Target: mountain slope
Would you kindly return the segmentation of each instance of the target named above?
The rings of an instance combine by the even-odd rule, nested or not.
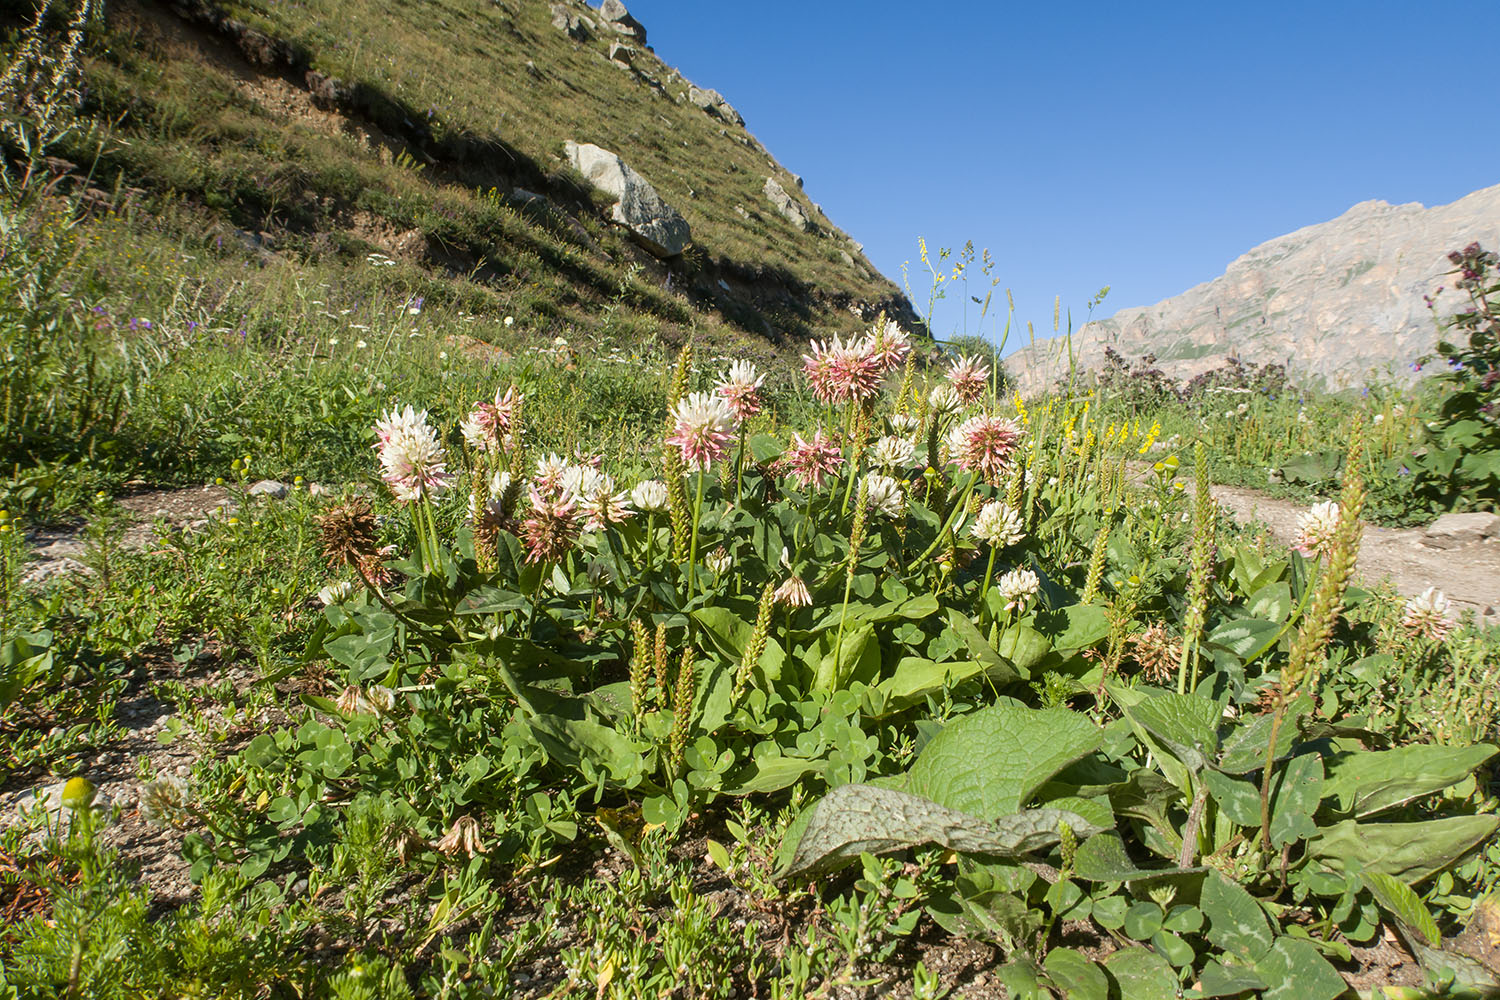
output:
[[[1428,208],[1416,203],[1393,206],[1381,201],[1362,201],[1337,218],[1268,241],[1235,260],[1220,277],[1149,307],[1124,309],[1111,318],[1086,324],[1072,339],[1079,368],[1098,367],[1108,346],[1127,357],[1154,354],[1164,371],[1186,377],[1219,364],[1226,355],[1256,363],[1283,363],[1303,379],[1335,388],[1358,385],[1374,377],[1415,378],[1410,364],[1434,345],[1437,331],[1423,298],[1444,282],[1449,266],[1445,254],[1476,240],[1488,245],[1500,243],[1500,189],[1499,185],[1475,192],[1448,205]],[[1037,389],[1068,373],[1068,346],[1063,340],[1050,340],[1016,353],[1006,363],[1025,390]]]
[[[83,135],[56,150],[103,192],[132,190],[136,212],[191,239],[234,237],[281,258],[360,264],[371,252],[386,256],[432,282],[431,293],[480,313],[511,313],[533,337],[588,332],[606,307],[616,328],[677,341],[693,330],[713,341],[762,345],[860,326],[882,308],[911,324],[916,320],[903,296],[801,192],[796,178],[771,157],[721,98],[713,103],[645,46],[581,3],[538,0],[309,0],[295,4],[248,0],[122,0],[110,3],[85,67],[86,110],[106,137],[99,148]],[[620,156],[692,230],[684,253],[669,253],[612,221],[618,198],[590,185],[567,158],[569,142],[598,145]]]

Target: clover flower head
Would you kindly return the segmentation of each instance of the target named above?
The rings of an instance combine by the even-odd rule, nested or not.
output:
[[[748,360],[735,360],[715,385],[715,391],[723,398],[740,421],[744,421],[760,411],[760,394],[765,376],[759,372],[755,364]]]
[[[866,336],[845,341],[836,335],[829,342],[811,341],[810,353],[803,356],[804,372],[815,395],[822,402],[829,405],[869,399],[875,395],[884,371],[876,355],[874,341]]]
[[[800,576],[793,574],[777,588],[773,595],[773,600],[784,605],[791,607],[809,606],[813,601],[805,583]]]
[[[521,538],[527,549],[526,562],[535,563],[560,559],[571,547],[578,534],[577,501],[573,495],[564,493],[544,494],[535,485],[529,489],[530,511],[521,526]]]
[[[712,553],[705,558],[704,563],[707,568],[717,576],[722,576],[733,565],[733,559],[724,547],[720,546]]]
[[[704,392],[694,392],[677,403],[673,412],[674,428],[672,435],[666,438],[666,443],[680,448],[683,464],[690,469],[705,470],[724,455],[736,422],[735,414],[728,401],[720,396]]]
[[[867,337],[870,344],[870,352],[881,372],[886,373],[902,365],[911,353],[911,343],[909,337],[894,320],[886,319],[883,325],[872,328]]]
[[[1429,586],[1422,594],[1407,601],[1401,624],[1411,635],[1442,642],[1454,626],[1454,622],[1448,616],[1450,604],[1443,591]]]
[[[399,501],[408,502],[442,495],[451,486],[451,475],[446,468],[446,454],[434,430],[427,422],[427,411],[417,411],[409,405],[401,410],[391,409],[376,424],[377,448],[382,469],[382,477]]]
[[[1340,505],[1334,501],[1325,501],[1315,505],[1308,511],[1299,516],[1293,549],[1308,558],[1320,558],[1330,554],[1341,514]]]
[[[544,493],[556,493],[560,491],[563,477],[572,465],[567,460],[554,453],[550,453],[537,461],[534,483],[537,489]]]
[[[964,406],[964,400],[953,386],[945,383],[935,386],[929,393],[928,402],[935,414],[939,416],[947,416],[958,413]]]
[[[1007,466],[1023,435],[1020,425],[1007,418],[991,415],[977,415],[955,426],[948,435],[947,442],[950,458],[964,471],[977,472],[990,482],[997,482]]]
[[[782,460],[788,470],[795,476],[802,487],[820,488],[826,476],[835,472],[843,463],[842,452],[838,445],[819,428],[807,440],[795,431]]]
[[[354,597],[356,590],[355,585],[349,581],[338,581],[325,586],[320,589],[317,596],[324,606],[341,605]]]
[[[1014,569],[1002,575],[997,581],[996,586],[1002,599],[1006,602],[1004,606],[1006,610],[1023,610],[1034,596],[1038,593],[1040,584],[1036,573],[1028,569]]]
[[[983,506],[969,531],[972,536],[997,548],[1001,548],[1016,544],[1025,537],[1019,514],[1002,501],[990,501]]]
[[[870,461],[875,467],[890,470],[904,470],[913,467],[916,462],[916,446],[909,438],[891,435],[880,438],[870,450]]]
[[[457,818],[446,834],[432,845],[445,855],[453,856],[461,852],[468,857],[487,852],[480,839],[480,830],[478,822],[468,815]]]
[[[950,365],[946,375],[949,384],[965,404],[971,404],[981,399],[988,384],[991,371],[990,367],[979,359],[971,356],[961,356]]]
[[[914,416],[904,413],[897,413],[886,418],[894,434],[900,436],[909,436],[915,433],[921,426],[921,422]]]
[[[900,483],[894,478],[878,473],[869,473],[864,480],[867,506],[871,512],[892,519],[899,519],[904,513],[905,497]]]
[[[658,513],[667,509],[669,502],[669,492],[666,484],[658,480],[644,480],[636,485],[630,492],[630,501],[637,510],[650,513]]]

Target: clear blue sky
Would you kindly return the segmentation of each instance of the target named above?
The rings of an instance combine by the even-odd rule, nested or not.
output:
[[[1256,2],[905,3],[766,0],[755,4],[702,0],[626,0],[658,55],[700,86],[716,88],[746,117],[747,126],[783,165],[804,177],[808,194],[896,282],[910,260],[914,303],[923,310],[930,281],[918,273],[917,245],[990,247],[1001,284],[1014,290],[1022,342],[1027,318],[1050,334],[1054,295],[1081,320],[1088,298],[1104,284],[1113,288],[1098,315],[1158,301],[1219,275],[1233,258],[1264,240],[1338,215],[1362,199],[1443,204],[1500,181],[1500,130],[1495,127],[1494,47],[1500,38],[1500,4],[1320,0]],[[938,336],[963,331],[962,295],[951,293],[933,317]],[[975,274],[969,291],[982,297],[987,283]],[[977,308],[970,304],[967,330],[974,333]]]

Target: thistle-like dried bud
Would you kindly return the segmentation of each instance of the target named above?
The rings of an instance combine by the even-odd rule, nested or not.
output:
[[[361,497],[355,497],[329,509],[320,519],[320,532],[322,548],[325,556],[332,565],[362,568],[367,561],[378,558],[378,530],[374,514],[368,501]]]

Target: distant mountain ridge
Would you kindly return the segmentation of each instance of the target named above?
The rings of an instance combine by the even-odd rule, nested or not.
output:
[[[1301,380],[1334,389],[1361,385],[1373,379],[1414,379],[1411,363],[1433,347],[1438,332],[1424,298],[1447,281],[1447,253],[1477,240],[1489,247],[1500,243],[1500,184],[1476,191],[1450,204],[1428,208],[1418,203],[1392,205],[1376,199],[1359,203],[1334,220],[1311,225],[1263,243],[1232,262],[1223,275],[1149,307],[1123,309],[1110,318],[1088,323],[1071,338],[1077,367],[1099,368],[1107,346],[1130,358],[1153,353],[1163,371],[1184,378],[1219,365],[1229,355],[1252,363],[1283,363]],[[1037,391],[1069,372],[1068,344],[1058,337],[1018,351],[1006,363],[1023,391]],[[1436,299],[1440,314],[1455,310],[1458,297],[1451,288]]]

